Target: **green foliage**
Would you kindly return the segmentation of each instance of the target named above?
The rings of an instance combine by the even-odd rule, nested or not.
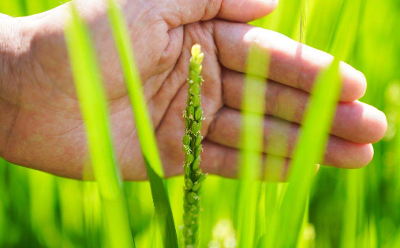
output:
[[[257,181],[260,164],[260,155],[247,148],[260,146],[259,129],[249,130],[249,124],[245,124],[243,140],[247,144],[241,154],[241,181],[210,176],[202,187],[202,214],[198,217],[200,221],[198,247],[265,247],[274,242],[281,242],[280,248],[298,243],[297,247],[372,247],[399,247],[400,243],[400,189],[400,113],[399,109],[400,76],[398,55],[400,51],[400,34],[392,31],[398,29],[400,6],[397,0],[380,1],[342,0],[333,1],[315,0],[300,1],[280,0],[277,11],[253,24],[277,31],[319,49],[331,53],[365,73],[369,82],[367,93],[362,100],[385,111],[389,121],[389,131],[384,141],[374,145],[376,157],[368,167],[360,170],[346,171],[321,166],[320,171],[314,176],[314,164],[321,152],[326,135],[308,135],[310,129],[325,130],[329,125],[329,113],[324,113],[326,107],[315,117],[316,107],[310,107],[305,127],[296,150],[296,158],[290,175],[291,185],[284,183],[265,183]],[[159,223],[184,223],[182,209],[182,177],[167,179],[164,187],[156,148],[143,155],[148,157],[147,165],[149,178],[154,183],[144,182],[123,183],[127,197],[125,201],[113,156],[108,124],[107,107],[93,52],[87,42],[89,38],[80,23],[75,31],[84,42],[75,41],[74,48],[82,51],[71,56],[81,87],[95,87],[80,97],[94,99],[91,103],[82,99],[82,111],[87,114],[86,121],[89,139],[102,139],[97,142],[90,141],[93,167],[98,182],[81,182],[59,178],[39,172],[29,170],[0,161],[0,247],[107,247],[110,242],[123,246],[132,246],[132,234],[138,247],[161,247],[166,237],[175,241],[175,230],[160,233]],[[117,46],[122,58],[128,89],[134,92],[139,82],[128,40],[120,34],[127,34],[120,14],[109,9]],[[16,16],[32,14],[55,6],[61,2],[54,0],[33,1],[27,0],[0,1],[0,12]],[[318,83],[319,91],[335,78],[336,61],[328,72],[320,77]],[[260,114],[249,118],[245,110],[243,120],[260,126]],[[317,92],[309,107],[323,101]],[[115,196],[115,206],[104,200],[105,195]],[[165,221],[156,221],[155,215],[161,208]],[[314,151],[310,157],[305,157],[304,144]],[[334,98],[335,92],[330,97],[325,95],[321,108]],[[111,180],[113,187],[103,187],[102,178],[106,181]],[[94,145],[104,146],[104,153],[98,154]],[[143,125],[151,131],[148,119],[144,118]],[[144,107],[144,103],[131,101],[133,106]],[[258,78],[248,75],[246,80],[258,81]],[[154,144],[152,139],[143,138],[146,144]],[[91,114],[83,109],[92,104]],[[94,131],[101,133],[100,137],[91,137]],[[101,171],[102,166],[109,169],[106,174]],[[248,66],[258,60],[249,59]],[[175,220],[167,209],[172,209]]]
[[[128,28],[124,20],[122,12],[113,0],[108,0],[108,14],[122,67],[126,82],[135,119],[136,126],[144,160],[151,187],[152,193],[157,219],[157,223],[161,231],[165,247],[178,247],[175,226],[169,201],[166,189],[163,180],[164,176],[161,161],[158,150],[152,124],[143,92],[140,76],[136,68],[135,61],[133,54]]]
[[[75,9],[71,7],[71,20],[66,30],[67,41],[72,68],[74,76],[76,89],[80,105],[88,139],[91,161],[95,178],[98,183],[103,207],[105,214],[106,234],[109,239],[110,247],[134,247],[133,240],[131,234],[123,189],[117,165],[115,159],[111,137],[105,93],[103,88],[101,76],[92,44],[87,28],[78,15]]]
[[[296,145],[290,172],[288,188],[284,196],[278,216],[273,220],[272,231],[274,232],[272,244],[267,247],[295,247],[297,243],[307,199],[308,193],[312,184],[314,175],[316,170],[315,166],[323,157],[335,109],[340,96],[341,84],[339,73],[339,60],[334,60],[330,68],[317,79],[316,83],[304,120],[298,143]],[[286,233],[286,236],[278,235],[280,233]]]
[[[264,51],[255,45],[253,45],[250,50],[247,60],[246,79],[244,90],[242,118],[243,125],[241,137],[243,145],[243,149],[241,153],[240,172],[240,179],[238,191],[238,196],[236,200],[236,228],[238,231],[238,241],[239,247],[253,247],[256,221],[256,214],[259,191],[261,185],[260,181],[262,158],[262,154],[258,151],[261,151],[263,146],[263,129],[265,98],[265,90],[259,90],[261,85],[265,85],[265,78],[268,74],[269,62],[269,55]],[[253,75],[262,75],[265,77],[258,77]]]

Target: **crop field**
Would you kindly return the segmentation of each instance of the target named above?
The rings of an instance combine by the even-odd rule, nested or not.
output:
[[[198,45],[193,48],[188,79],[190,86],[187,104],[182,106],[187,129],[182,142],[186,160],[182,161],[185,175],[164,179],[162,165],[134,57],[122,11],[112,0],[107,0],[109,21],[121,65],[134,115],[149,181],[121,181],[109,129],[107,103],[94,49],[86,24],[80,18],[78,11],[72,11],[70,24],[65,32],[76,89],[85,125],[95,181],[81,181],[59,177],[8,163],[0,158],[0,247],[47,248],[154,247],[265,248],[400,248],[400,2],[395,0],[280,0],[277,9],[271,14],[250,24],[279,32],[295,40],[334,55],[335,59],[329,68],[321,73],[317,79],[307,109],[286,182],[282,182],[271,176],[259,181],[262,155],[258,151],[262,146],[262,130],[257,129],[262,121],[264,93],[258,94],[254,74],[269,75],[264,66],[261,70],[257,65],[270,63],[268,54],[253,48],[248,55],[246,83],[243,101],[243,127],[241,131],[242,146],[238,180],[202,173],[200,159],[202,148],[200,143],[203,114],[201,103],[201,63],[207,62],[207,55],[202,54]],[[364,168],[347,170],[321,165],[317,173],[315,167],[323,156],[340,91],[339,60],[344,61],[364,73],[368,82],[367,94],[360,100],[381,110],[386,114],[389,126],[384,139],[374,145],[375,154],[370,164]],[[0,0],[0,12],[15,17],[27,16],[43,12],[65,3],[59,0]]]

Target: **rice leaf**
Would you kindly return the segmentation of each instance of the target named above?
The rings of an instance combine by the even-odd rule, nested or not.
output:
[[[265,77],[267,77],[269,65],[269,55],[253,44],[248,55],[246,72],[247,72],[244,90],[242,118],[242,131],[241,136],[243,147],[240,157],[240,168],[239,175],[240,179],[236,206],[236,226],[238,233],[238,247],[253,247],[255,231],[256,217],[256,211],[259,192],[261,185],[259,181],[259,176],[261,172],[262,155],[261,151],[263,146],[263,131],[265,91],[266,87],[260,87],[259,85],[265,85]],[[263,75],[263,77],[257,77],[252,75]],[[258,90],[262,88],[265,90]]]
[[[87,27],[85,25],[78,15],[72,4],[71,19],[66,31],[68,49],[75,81],[75,85],[79,101],[86,130],[91,160],[95,178],[98,183],[106,221],[106,234],[110,243],[110,247],[134,247],[134,243],[132,238],[123,190],[122,184],[114,155],[110,130],[106,101],[106,97],[102,82],[101,76]]]
[[[108,0],[108,13],[113,35],[122,67],[135,118],[135,122],[137,126],[138,133],[143,155],[157,175],[162,178],[164,177],[162,165],[158,150],[152,123],[147,107],[146,101],[143,92],[140,76],[137,70],[130,38],[128,28],[123,17],[123,13],[113,0]]]
[[[357,243],[358,237],[359,225],[362,220],[362,217],[365,211],[361,203],[364,196],[363,182],[365,177],[363,169],[356,171],[345,171],[345,183],[346,196],[344,202],[343,221],[341,241],[341,247],[356,247],[361,245],[361,239]],[[348,61],[350,59],[353,52],[358,32],[360,21],[363,15],[363,11],[365,6],[365,2],[360,0],[356,0],[352,1],[345,1],[342,5],[339,21],[336,33],[337,33],[332,43],[330,52],[339,57],[340,59]]]
[[[25,15],[25,11],[22,2],[22,0],[15,0],[11,1],[0,1],[0,14],[3,13],[13,17],[17,17]]]
[[[339,74],[339,60],[335,59],[329,69],[321,74],[317,80],[316,85],[311,96],[309,106],[306,112],[302,128],[295,149],[289,177],[289,183],[287,191],[283,199],[282,205],[279,213],[279,217],[275,219],[273,226],[274,238],[273,247],[296,247],[300,231],[309,190],[312,184],[315,172],[315,165],[322,160],[327,142],[329,132],[337,103],[339,99],[341,87],[341,82]],[[280,235],[285,232],[284,236]]]
[[[300,29],[299,42],[305,44],[306,42],[306,29],[307,11],[307,0],[301,0],[301,5],[300,22]]]
[[[46,10],[46,4],[44,0],[28,0],[30,1],[26,1],[26,6],[27,12],[30,16],[31,15],[43,12]]]
[[[346,61],[350,58],[350,56],[353,51],[357,36],[360,22],[363,16],[363,11],[365,7],[365,1],[359,0],[355,0],[353,1],[345,1],[342,5],[340,16],[338,20],[338,24],[337,29],[330,48],[330,52],[339,59]]]
[[[122,12],[113,0],[108,0],[108,16],[121,63],[134,115],[143,156],[145,163],[151,187],[156,216],[157,216],[158,226],[160,227],[165,247],[177,247],[177,236],[171,208],[166,189],[163,180],[164,175],[155,137],[152,124],[143,92],[140,76],[137,70],[128,29],[123,16]]]

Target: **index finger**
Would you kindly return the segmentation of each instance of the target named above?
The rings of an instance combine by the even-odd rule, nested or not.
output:
[[[214,36],[219,55],[220,62],[223,66],[235,71],[246,72],[246,60],[251,46],[255,45],[259,51],[263,51],[270,56],[270,65],[268,78],[280,83],[294,87],[303,90],[307,92],[311,92],[316,78],[321,70],[328,67],[333,60],[333,56],[321,51],[299,43],[281,34],[272,31],[254,27],[246,24],[231,23],[223,21],[215,21],[214,30]],[[353,101],[359,99],[365,94],[366,88],[366,80],[363,74],[346,63],[341,62],[340,71],[343,81],[343,86],[340,101]]]

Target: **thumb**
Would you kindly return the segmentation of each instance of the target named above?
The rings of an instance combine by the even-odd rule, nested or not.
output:
[[[180,24],[185,24],[217,18],[229,21],[243,22],[247,22],[261,18],[272,12],[276,7],[278,3],[278,0],[174,0],[163,2],[168,5],[167,7],[168,10],[166,14],[174,16],[176,20],[179,20]],[[171,16],[165,17],[171,20]],[[173,22],[176,24],[176,21]]]

